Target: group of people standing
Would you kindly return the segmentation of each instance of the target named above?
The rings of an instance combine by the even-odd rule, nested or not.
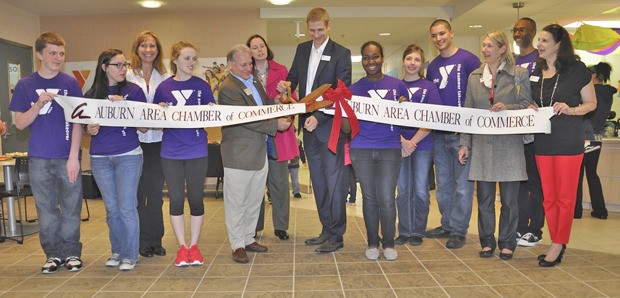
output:
[[[350,159],[361,185],[368,246],[365,255],[369,260],[379,259],[381,246],[386,260],[397,260],[396,244],[421,245],[424,237],[447,238],[446,247],[453,250],[464,246],[473,204],[474,180],[477,184],[478,222],[482,258],[492,257],[498,245],[501,259],[511,259],[517,245],[534,245],[542,239],[543,205],[552,241],[547,253],[539,256],[539,266],[551,266],[560,263],[569,238],[583,153],[583,140],[573,133],[582,130],[582,116],[595,109],[596,103],[590,72],[575,56],[567,31],[558,25],[547,25],[539,35],[538,52],[531,45],[537,28],[533,19],[520,19],[512,31],[522,54],[513,59],[505,33],[489,31],[482,44],[483,63],[473,54],[453,44],[454,31],[446,20],[436,20],[430,27],[430,36],[440,55],[431,61],[424,77],[425,52],[415,44],[407,46],[402,56],[404,75],[402,80],[383,74],[383,45],[374,41],[365,42],[360,49],[365,76],[351,85],[351,51],[329,38],[331,24],[327,10],[315,7],[308,13],[306,22],[311,40],[298,45],[290,70],[273,60],[273,53],[262,36],[253,34],[246,43],[233,46],[226,56],[229,74],[218,87],[220,105],[257,106],[286,103],[297,89],[300,99],[322,85],[344,83],[354,95],[378,99],[484,109],[492,111],[546,107],[553,107],[552,133],[531,138],[521,135],[473,135],[360,121],[357,136],[350,138],[350,123],[344,118],[341,131],[332,131],[334,118],[319,111],[298,115],[321,227],[319,236],[305,240],[306,245],[317,245],[316,253],[334,252],[343,247],[346,227],[346,198],[350,177],[344,161]],[[175,260],[175,266],[201,265],[204,261],[197,244],[204,220],[204,183],[208,165],[207,136],[205,129],[160,129],[71,124],[65,121],[62,109],[54,100],[55,95],[83,96],[75,80],[59,71],[65,58],[64,41],[57,33],[45,32],[37,38],[35,49],[42,66],[34,73],[18,82],[9,108],[16,113],[16,127],[30,129],[29,156],[32,185],[40,221],[40,242],[48,258],[41,272],[55,273],[61,265],[74,272],[82,269],[80,234],[81,189],[79,151],[82,134],[91,136],[90,154],[93,174],[102,192],[106,208],[112,254],[105,265],[132,271],[139,257],[166,256],[162,241],[164,231],[162,205],[164,181],[168,188],[170,221],[179,246]],[[224,200],[226,224],[234,262],[248,263],[248,252],[265,252],[269,250],[255,239],[265,186],[270,187],[275,235],[286,241],[289,218],[288,161],[299,155],[293,118],[286,117],[223,127],[221,148],[224,171]],[[210,84],[192,75],[197,67],[197,48],[184,40],[173,44],[170,56],[171,76],[163,64],[163,50],[158,36],[146,30],[137,35],[128,58],[118,49],[104,50],[99,57],[94,82],[84,96],[114,101],[131,100],[168,106],[213,105],[215,101]],[[426,231],[430,197],[428,185],[433,161],[437,175],[437,200],[442,217],[440,227]],[[495,238],[495,190],[498,181],[502,205],[497,242]],[[189,242],[185,230],[184,207],[186,192],[190,211]]]

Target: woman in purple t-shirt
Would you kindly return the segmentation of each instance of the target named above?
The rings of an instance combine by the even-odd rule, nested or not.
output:
[[[170,200],[170,211],[171,223],[180,247],[175,260],[175,266],[202,265],[204,260],[197,245],[204,219],[204,185],[207,169],[207,132],[202,128],[166,128],[163,133],[161,154],[162,160],[162,166]],[[170,66],[174,76],[163,81],[157,88],[153,102],[162,105],[181,106],[214,104],[215,101],[210,87],[204,80],[192,75],[197,65],[197,56],[195,47],[187,42],[179,41],[172,46]],[[188,248],[185,236],[184,209],[185,190],[186,184],[188,201],[190,208],[190,240]]]
[[[136,129],[132,127],[119,127],[101,126],[97,124],[88,124],[85,132],[91,136],[90,152],[93,175],[102,194],[107,213],[106,217],[109,228],[109,236],[112,248],[112,255],[106,262],[107,267],[118,267],[123,271],[133,270],[138,259],[139,241],[139,221],[137,209],[137,190],[143,162],[143,152],[140,146]],[[99,57],[92,87],[86,92],[85,97],[115,101],[131,100],[135,101],[146,102],[145,95],[137,85],[125,81],[128,63],[121,50],[110,49],[102,52]]]
[[[398,226],[399,235],[395,240],[395,244],[400,245],[407,243],[414,246],[422,244],[427,225],[430,197],[428,185],[432,160],[433,141],[430,129],[403,127],[401,131],[402,154],[403,158],[398,185],[398,193],[396,200],[399,221]],[[442,104],[438,89],[434,83],[423,78],[424,51],[416,45],[412,44],[407,47],[403,54],[403,69],[405,73],[403,80],[406,86],[411,102],[437,104]]]

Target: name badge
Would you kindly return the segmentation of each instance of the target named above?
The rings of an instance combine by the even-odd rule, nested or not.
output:
[[[322,55],[321,60],[324,61],[329,61],[331,60],[331,56],[326,55]]]
[[[535,82],[539,82],[540,78],[539,76],[530,76],[530,81]]]
[[[244,91],[246,95],[252,95],[252,91],[248,88],[245,88]]]

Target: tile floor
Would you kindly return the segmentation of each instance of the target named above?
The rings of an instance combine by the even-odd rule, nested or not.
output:
[[[269,207],[265,230],[259,234],[258,241],[269,247],[269,252],[261,254],[250,253],[250,264],[237,264],[232,261],[230,248],[227,240],[222,199],[213,199],[213,192],[208,192],[205,202],[205,222],[199,245],[205,257],[205,265],[196,267],[176,268],[174,262],[177,244],[167,218],[164,245],[169,251],[166,257],[141,258],[135,270],[127,273],[103,266],[110,253],[104,206],[102,200],[90,200],[91,220],[82,224],[83,259],[86,267],[80,272],[72,273],[62,270],[56,274],[44,275],[39,272],[45,259],[36,234],[27,237],[23,246],[11,241],[0,243],[0,296],[5,297],[239,297],[509,297],[620,297],[620,253],[619,214],[613,212],[606,221],[591,218],[587,212],[583,219],[575,221],[571,243],[561,265],[554,268],[539,268],[535,257],[544,251],[549,240],[544,238],[544,244],[533,248],[517,248],[514,260],[503,261],[498,258],[480,259],[476,231],[476,213],[473,214],[467,244],[459,250],[447,250],[442,241],[427,238],[421,246],[398,246],[399,258],[395,261],[369,261],[364,256],[366,234],[361,209],[360,192],[357,206],[349,206],[344,248],[336,253],[314,254],[314,247],[304,245],[302,241],[319,233],[320,227],[311,195],[305,195],[300,199],[292,199],[289,233],[292,239],[283,242],[273,235]],[[429,226],[437,226],[440,217],[433,197]]]

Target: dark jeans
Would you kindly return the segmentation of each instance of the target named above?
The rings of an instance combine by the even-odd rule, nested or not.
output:
[[[597,173],[597,168],[601,150],[601,149],[584,154],[583,163],[580,172],[579,182],[578,186],[576,207],[574,213],[576,217],[581,217],[582,213],[583,182],[584,170],[587,178],[592,209],[596,213],[599,215],[609,215],[605,205],[605,202],[601,184],[599,177]],[[602,150],[602,142],[591,142],[592,145],[600,145]]]
[[[351,203],[355,203],[356,201],[357,187],[357,180],[356,173],[352,165],[347,165],[346,168],[347,173],[348,171],[349,187],[349,198],[348,202]]]
[[[495,232],[496,220],[495,212],[496,184],[499,183],[501,204],[499,223],[499,231],[498,244],[500,249],[506,248],[512,251],[516,249],[516,230],[518,218],[518,206],[517,197],[520,181],[502,182],[489,182],[477,181],[478,217],[478,227],[480,243],[482,248],[487,247],[494,249],[496,248]]]
[[[161,142],[155,143],[141,143],[140,145],[143,151],[143,166],[137,193],[138,205],[138,211],[140,223],[140,248],[154,247],[162,245],[162,238],[164,234],[163,211],[162,212],[164,177],[161,165]]]
[[[402,158],[400,148],[396,149],[379,149],[351,148],[350,153],[352,162],[359,179],[363,198],[363,214],[368,237],[368,246],[378,247],[380,239],[378,233],[380,223],[381,225],[382,240],[381,240],[383,248],[393,248],[396,222],[396,212],[395,197],[396,187],[399,176]]]
[[[543,204],[543,196],[541,183],[535,159],[534,148],[534,143],[524,145],[524,150],[528,180],[520,183],[518,198],[519,217],[518,222],[517,232],[522,235],[530,232],[540,238],[542,237],[542,229],[545,222],[545,218]]]

